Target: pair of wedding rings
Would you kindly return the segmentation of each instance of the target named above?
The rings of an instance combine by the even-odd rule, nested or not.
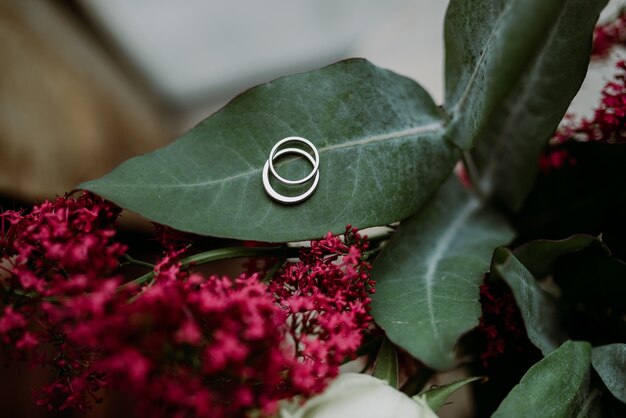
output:
[[[262,174],[263,185],[266,192],[273,200],[283,204],[294,204],[299,203],[309,198],[315,190],[319,181],[319,154],[317,148],[308,140],[305,138],[294,136],[284,138],[276,143],[270,152],[269,158],[265,163]],[[278,174],[275,168],[274,163],[275,159],[288,154],[296,154],[304,157],[312,164],[312,170],[305,176],[299,179],[295,180],[286,179]],[[286,196],[279,193],[271,186],[269,178],[270,174],[279,182],[284,185],[291,186],[296,186],[304,184],[312,180],[312,184],[306,191],[299,195],[293,196]],[[303,144],[312,152],[308,152],[304,149],[292,147],[280,149],[283,145],[292,143]]]

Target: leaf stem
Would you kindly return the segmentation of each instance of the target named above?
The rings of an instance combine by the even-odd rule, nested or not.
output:
[[[150,263],[139,260],[138,260],[127,254],[126,253],[123,257],[126,261],[125,263],[121,263],[120,266],[121,266],[129,264],[133,264],[141,266],[148,268],[152,270],[155,268],[155,265]]]
[[[585,400],[576,418],[580,418],[587,417],[590,410],[596,398],[601,394],[600,390],[596,387],[589,395]]]
[[[27,293],[23,291],[16,289],[12,289],[2,286],[1,288],[3,292],[7,297],[16,296],[25,299],[30,300],[34,300],[40,298],[41,300],[51,302],[56,304],[60,302],[56,298],[50,297],[40,297],[40,295],[35,292],[31,293]]]
[[[390,230],[392,231],[388,231],[383,234],[376,236],[372,237],[368,237],[367,240],[370,244],[375,244],[377,245],[383,242],[388,240],[392,237],[395,232],[395,229]]]
[[[190,256],[185,258],[180,261],[182,270],[184,269],[214,261],[221,260],[248,257],[277,257],[279,260],[266,275],[262,281],[269,281],[284,262],[288,258],[298,257],[301,248],[291,247],[284,245],[273,247],[229,247],[211,250]],[[155,276],[155,265],[135,259],[127,254],[124,258],[128,261],[127,262],[143,266],[153,270],[119,287],[118,290],[121,290],[151,282]],[[374,256],[379,252],[381,248],[379,244],[391,238],[392,232],[389,232],[368,241],[378,244],[376,248],[366,251],[362,256],[367,260]]]
[[[286,260],[286,258],[282,257],[281,256],[278,260],[266,274],[262,280],[263,283],[268,283],[278,270],[284,263]]]
[[[382,249],[382,247],[380,246],[373,249],[365,251],[362,256],[363,260],[368,261],[370,261],[378,255],[378,254]]]
[[[279,247],[229,247],[212,250],[190,256],[183,259],[180,262],[183,269],[203,264],[214,261],[246,257],[279,257],[284,258],[297,257],[300,248],[288,247],[284,245]],[[121,286],[120,290],[133,286],[141,285],[154,279],[155,273],[156,272],[152,271]]]

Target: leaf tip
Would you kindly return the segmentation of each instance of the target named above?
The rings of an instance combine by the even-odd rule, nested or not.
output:
[[[507,262],[511,253],[511,252],[508,248],[504,247],[500,247],[496,248],[493,255],[492,264],[495,265],[499,265],[503,264]]]

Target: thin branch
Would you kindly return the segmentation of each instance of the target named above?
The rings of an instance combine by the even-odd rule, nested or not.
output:
[[[123,257],[126,261],[126,263],[121,263],[120,266],[128,265],[129,264],[133,264],[148,268],[152,270],[155,268],[155,265],[150,263],[139,260],[138,260],[127,254],[126,253]]]
[[[278,247],[230,247],[207,251],[187,257],[181,260],[181,268],[185,269],[210,262],[220,260],[248,257],[275,257],[288,258],[297,256],[299,249],[283,246]],[[120,290],[133,286],[137,286],[149,282],[154,279],[155,273],[156,272],[152,271],[117,288]]]

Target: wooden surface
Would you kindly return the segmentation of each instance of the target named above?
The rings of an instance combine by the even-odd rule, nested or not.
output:
[[[72,15],[57,7],[54,2],[3,0],[0,9],[0,193],[29,200],[60,194],[70,190],[81,181],[100,176],[127,158],[164,145],[173,135],[164,115],[144,97],[109,55],[105,54],[85,30],[72,19]]]

